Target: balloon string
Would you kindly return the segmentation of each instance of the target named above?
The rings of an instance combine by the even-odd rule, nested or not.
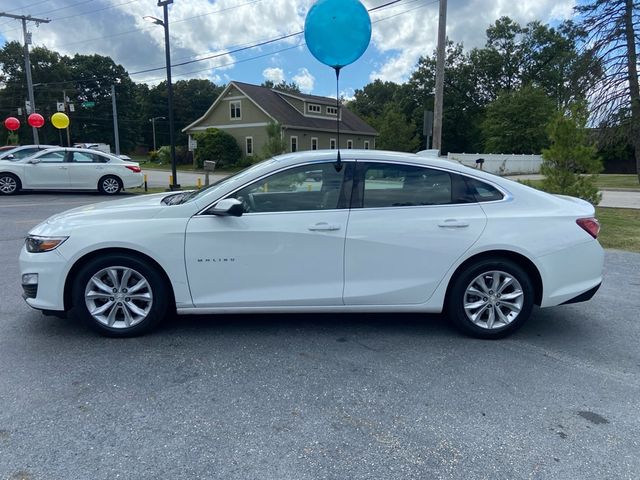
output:
[[[340,149],[340,117],[341,105],[339,91],[339,76],[341,67],[334,67],[336,74],[336,98],[337,120],[336,118],[337,126],[337,150],[338,148],[337,156],[337,160],[335,168],[338,173],[342,168]]]

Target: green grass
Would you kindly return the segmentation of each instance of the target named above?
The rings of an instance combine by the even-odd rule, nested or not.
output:
[[[596,183],[599,189],[614,188],[635,189],[640,190],[640,184],[638,181],[638,175],[606,174],[602,174],[597,177]]]
[[[627,189],[640,190],[640,183],[638,183],[638,177],[635,175],[609,174],[602,174],[597,176],[596,185],[600,190],[605,189]],[[542,184],[542,180],[526,180],[526,184],[535,188],[540,188]]]
[[[601,224],[601,230],[598,238],[601,244],[604,248],[608,248],[624,250],[636,252],[640,252],[640,209],[628,209],[618,208],[596,207],[596,213],[597,217]]]

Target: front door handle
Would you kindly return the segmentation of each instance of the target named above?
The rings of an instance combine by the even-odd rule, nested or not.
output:
[[[59,169],[63,169],[65,170],[69,167],[64,166],[60,166]]]
[[[340,230],[341,227],[339,225],[331,224],[325,222],[321,222],[316,224],[315,224],[308,227],[308,230],[313,231],[335,231]]]
[[[469,226],[469,223],[465,221],[454,219],[447,219],[437,224],[439,227],[444,228],[465,228]]]

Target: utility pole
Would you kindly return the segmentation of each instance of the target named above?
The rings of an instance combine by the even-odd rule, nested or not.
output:
[[[177,182],[176,155],[175,151],[173,97],[173,92],[171,70],[170,48],[169,35],[168,5],[174,2],[171,0],[158,0],[158,6],[163,6],[163,18],[165,38],[165,47],[166,65],[167,77],[168,99],[169,135],[170,143],[170,155],[172,167],[172,178],[173,182],[169,189],[173,190],[179,190],[180,186]]]
[[[64,110],[65,114],[69,115],[70,112],[68,111],[66,90],[63,90],[63,100]],[[70,130],[68,125],[66,129],[67,141],[67,146],[71,148],[70,135]]]
[[[445,66],[446,26],[447,0],[439,0],[439,13],[438,36],[436,66],[435,93],[432,148],[441,151],[442,144],[443,98]]]
[[[164,120],[167,118],[165,117],[154,117],[148,120],[152,123],[153,147],[153,151],[157,151],[156,142],[156,138],[155,121],[158,120]]]
[[[168,99],[169,138],[170,140],[170,153],[172,168],[172,181],[170,187],[171,190],[179,190],[180,186],[177,182],[177,176],[175,150],[174,120],[173,103],[173,91],[171,73],[170,46],[169,37],[169,28],[168,5],[172,4],[174,0],[158,0],[157,6],[163,7],[163,20],[150,16],[144,16],[143,18],[151,23],[164,27],[166,67],[167,77]]]
[[[31,33],[27,31],[27,21],[35,22],[37,27],[41,23],[49,23],[50,19],[43,19],[22,15],[15,15],[8,13],[0,12],[0,17],[6,17],[21,20],[22,24],[24,41],[25,71],[28,89],[28,99],[31,111],[26,114],[35,113],[36,109],[35,104],[29,52],[29,46],[32,42],[31,38]],[[32,126],[34,144],[38,145],[39,143],[38,129]]]
[[[120,151],[119,132],[118,127],[117,108],[116,104],[115,85],[112,85],[111,88],[112,103],[113,117],[114,130],[115,142],[115,151],[116,155],[120,155]]]

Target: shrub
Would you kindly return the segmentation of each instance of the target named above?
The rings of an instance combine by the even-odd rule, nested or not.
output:
[[[543,161],[540,172],[546,177],[542,182],[542,189],[550,193],[563,194],[578,197],[597,205],[601,199],[595,184],[596,174],[602,170],[602,164],[596,152],[596,147],[587,141],[586,123],[588,115],[585,104],[580,103],[573,106],[567,115],[561,114],[556,115],[549,124],[548,130],[551,141],[551,147],[542,151]]]
[[[202,168],[205,160],[216,161],[217,167],[234,166],[242,157],[242,150],[233,136],[223,131],[211,128],[202,133],[197,133],[194,137],[198,143],[198,147],[195,151],[195,155],[198,167]]]

